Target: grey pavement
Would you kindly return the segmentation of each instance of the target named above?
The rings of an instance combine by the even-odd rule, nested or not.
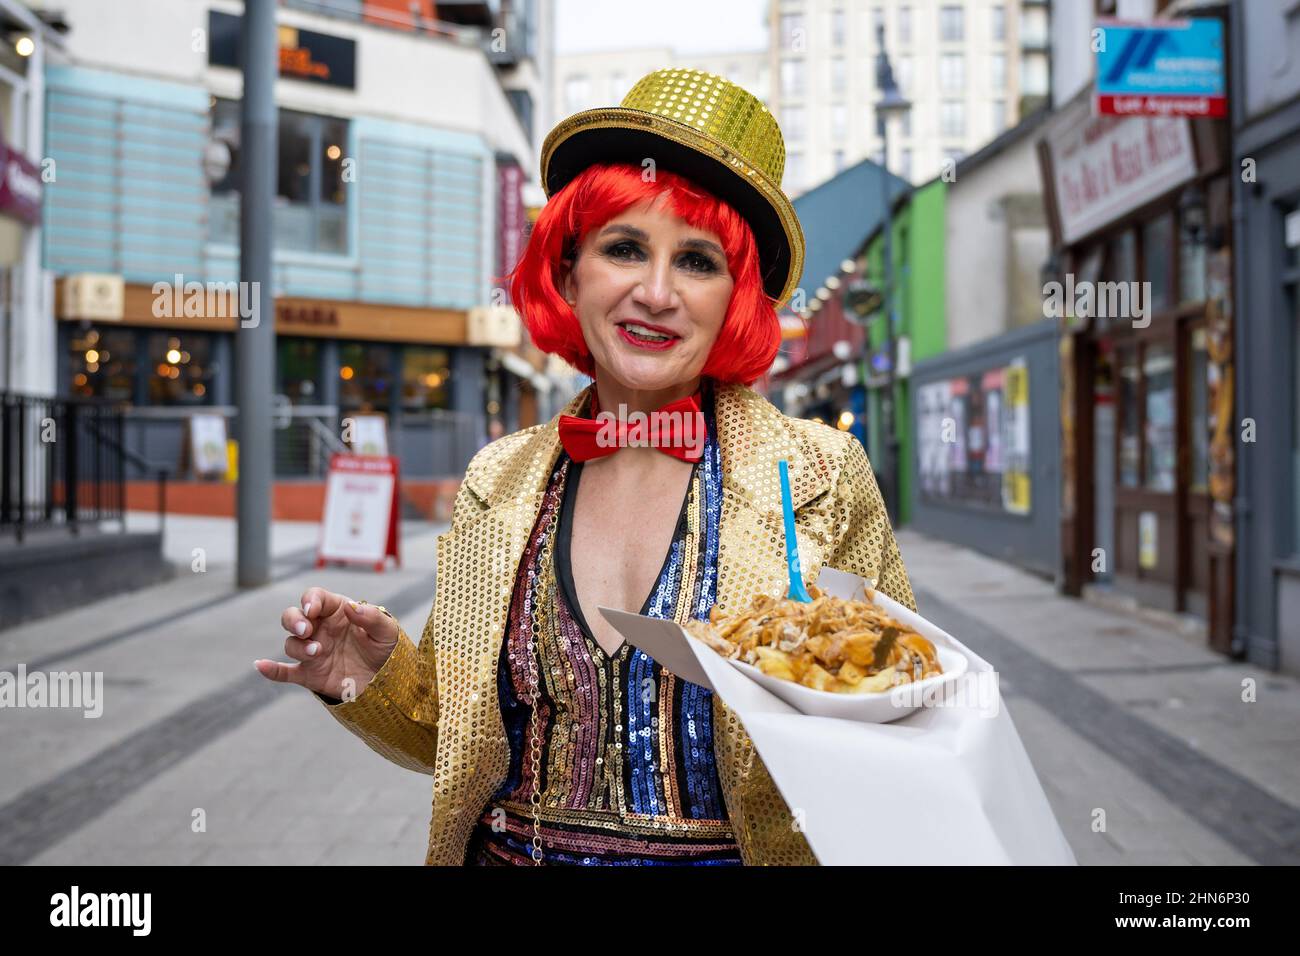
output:
[[[404,523],[402,569],[313,568],[316,524],[277,522],[273,530],[274,582],[258,590],[238,592],[233,585],[234,524],[230,520],[168,517],[165,548],[182,572],[169,582],[0,632],[0,670],[103,671],[104,716],[87,720],[78,710],[0,709],[0,862],[48,864],[423,863],[430,811],[431,778],[388,764],[332,720],[302,688],[269,684],[253,671],[254,657],[281,657],[280,612],[313,583],[388,606],[414,638],[420,633],[432,602],[436,535],[446,526]],[[1300,862],[1300,682],[1220,657],[1159,620],[1057,595],[1050,583],[973,552],[904,530],[898,539],[923,615],[956,635],[997,667],[1004,699],[1077,859],[1084,864],[1215,864]],[[129,525],[147,528],[153,515],[131,515]],[[1243,681],[1254,681],[1255,701],[1242,700]],[[198,547],[207,567],[192,571]]]

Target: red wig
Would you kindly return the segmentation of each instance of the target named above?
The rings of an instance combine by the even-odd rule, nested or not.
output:
[[[540,213],[518,264],[508,277],[510,294],[537,349],[558,356],[588,377],[594,377],[594,363],[576,315],[557,287],[562,259],[571,258],[591,230],[599,228],[627,209],[667,193],[667,208],[693,227],[719,236],[734,286],[724,321],[701,374],[722,382],[750,385],[768,371],[781,343],[781,328],[774,304],[763,288],[756,244],[749,224],[730,206],[676,173],[658,171],[654,182],[644,181],[639,165],[621,164],[592,164],[551,197]]]

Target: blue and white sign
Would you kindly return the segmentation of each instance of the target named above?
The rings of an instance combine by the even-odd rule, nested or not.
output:
[[[1096,61],[1095,113],[1109,115],[1220,117],[1226,116],[1223,26],[1219,19],[1190,19],[1148,23],[1099,19],[1093,38]]]

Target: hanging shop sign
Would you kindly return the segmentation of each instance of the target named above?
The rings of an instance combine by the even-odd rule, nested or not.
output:
[[[1099,115],[1151,116],[1224,117],[1227,112],[1224,77],[1223,26],[1221,20],[1202,18],[1143,23],[1100,19],[1093,34],[1093,47],[1096,52],[1096,85],[1093,111]]]

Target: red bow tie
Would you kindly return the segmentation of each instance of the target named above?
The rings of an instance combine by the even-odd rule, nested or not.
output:
[[[706,437],[706,427],[700,404],[700,393],[671,402],[644,416],[638,415],[630,421],[621,422],[611,414],[600,420],[596,391],[592,386],[592,418],[563,415],[559,417],[559,437],[566,451],[573,460],[580,462],[610,454],[622,447],[631,446],[652,447],[681,460],[694,462],[701,458]]]

